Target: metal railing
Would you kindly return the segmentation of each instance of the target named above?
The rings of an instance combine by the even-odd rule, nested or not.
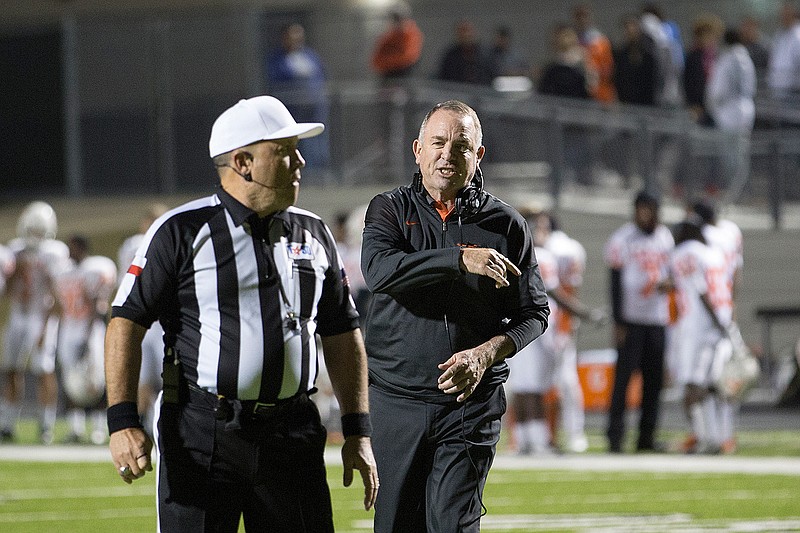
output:
[[[566,187],[645,188],[656,194],[682,198],[711,193],[725,204],[769,204],[776,227],[780,224],[784,201],[800,197],[800,130],[783,123],[754,131],[748,138],[694,124],[686,111],[621,105],[604,106],[592,101],[557,98],[530,93],[504,93],[485,87],[446,84],[427,80],[408,80],[403,86],[385,87],[369,82],[332,83],[327,92],[328,110],[324,165],[309,164],[304,173],[308,183],[323,185],[397,183],[408,182],[415,166],[411,146],[424,114],[437,102],[453,98],[464,100],[476,109],[482,122],[487,150],[483,168],[495,180],[511,180],[521,186],[551,194],[556,206]],[[84,162],[81,177],[68,193],[78,195],[111,193],[172,193],[189,191],[216,180],[207,156],[207,136],[214,118],[229,104],[218,97],[202,101],[182,102],[173,99],[173,105],[142,109],[128,107],[99,115],[87,113],[80,117],[81,139],[70,156]],[[99,143],[115,158],[99,162],[91,156]],[[761,102],[772,118],[777,109]]]

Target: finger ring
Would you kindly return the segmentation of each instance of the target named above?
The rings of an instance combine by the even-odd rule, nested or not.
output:
[[[126,465],[127,466],[120,467],[119,470],[121,476],[126,476],[131,473],[131,471],[130,467]]]
[[[137,460],[144,457],[147,457],[147,454],[146,453],[136,457]]]

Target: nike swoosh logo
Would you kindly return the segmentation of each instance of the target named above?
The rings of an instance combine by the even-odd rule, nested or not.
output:
[[[418,225],[420,223],[416,221],[412,221],[408,220],[404,223],[408,226]]]

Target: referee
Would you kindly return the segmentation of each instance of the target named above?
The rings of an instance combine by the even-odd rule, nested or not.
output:
[[[298,139],[320,134],[325,127],[319,123],[296,123],[284,105],[272,96],[261,96],[238,102],[217,118],[210,135],[210,154],[221,179],[214,195],[193,201],[161,215],[148,230],[114,298],[105,354],[111,456],[123,480],[129,484],[151,470],[151,442],[139,422],[136,403],[142,337],[156,319],[165,329],[164,389],[158,400],[156,425],[159,532],[236,532],[242,516],[247,532],[333,532],[332,510],[323,457],[326,433],[311,399],[318,370],[315,334],[321,335],[327,369],[342,411],[344,484],[351,484],[354,468],[360,471],[365,487],[364,509],[372,508],[379,484],[371,447],[365,349],[347,282],[329,229],[315,214],[292,207],[297,197],[303,159],[298,149]]]

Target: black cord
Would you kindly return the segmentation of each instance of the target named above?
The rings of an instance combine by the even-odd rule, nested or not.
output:
[[[475,462],[472,457],[469,449],[469,445],[484,445],[479,443],[475,443],[467,439],[465,425],[465,412],[468,399],[461,404],[461,437],[465,452],[472,468],[475,474],[476,480],[475,492],[479,502],[481,510],[478,520],[487,514],[488,510],[483,501],[480,489],[481,474]],[[443,317],[446,332],[451,355],[455,353],[454,350],[450,333],[446,307]],[[451,281],[448,291],[446,302],[450,302],[450,297],[455,281]]]
[[[465,431],[465,421],[466,399],[461,408],[461,436],[465,452],[476,476],[476,485],[475,490],[481,509],[481,511],[478,520],[487,514],[488,510],[483,501],[480,489],[480,481],[481,477],[477,466],[471,455],[468,444],[478,445],[472,442],[467,439]]]

